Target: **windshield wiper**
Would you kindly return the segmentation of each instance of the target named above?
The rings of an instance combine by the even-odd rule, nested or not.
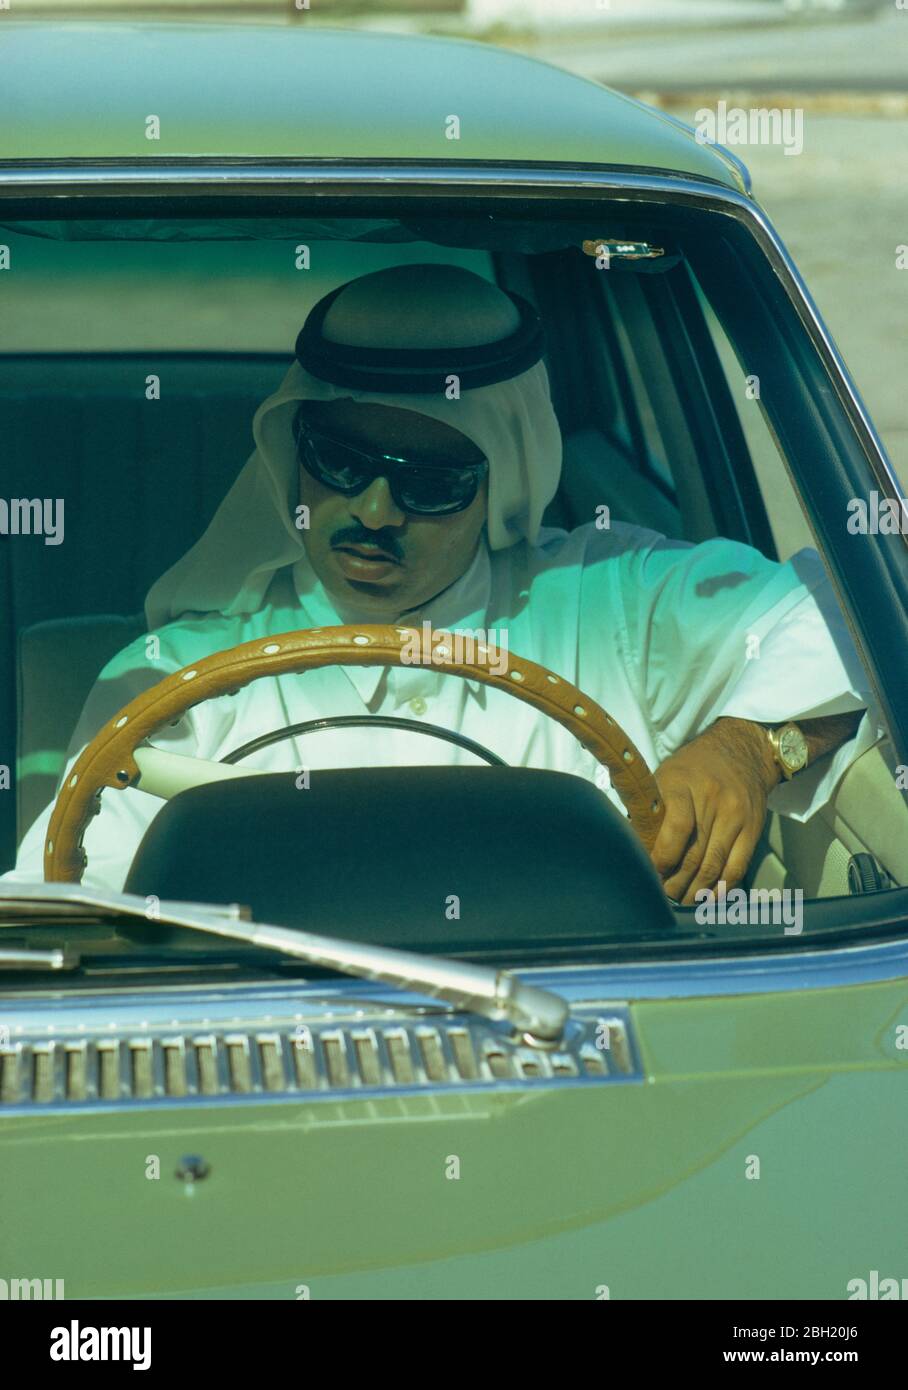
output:
[[[246,920],[247,910],[236,904],[220,905],[157,901],[151,919],[146,897],[61,883],[9,884],[0,889],[0,921],[40,916],[42,907],[50,906],[55,918],[62,903],[71,908],[73,917],[84,917],[86,909],[184,927],[299,958],[307,963],[426,994],[491,1019],[508,1021],[532,1044],[553,1045],[562,1039],[570,1005],[556,993],[523,983],[508,972],[455,960],[317,935]]]

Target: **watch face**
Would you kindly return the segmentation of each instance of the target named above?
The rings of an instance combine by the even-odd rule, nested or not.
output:
[[[806,740],[800,730],[794,727],[785,728],[780,734],[778,742],[780,757],[790,769],[797,770],[805,765],[807,758],[807,745]]]

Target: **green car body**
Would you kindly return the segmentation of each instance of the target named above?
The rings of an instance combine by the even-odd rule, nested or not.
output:
[[[408,1014],[412,994],[340,976],[325,982],[168,983],[87,981],[61,989],[1,981],[0,1278],[63,1278],[68,1298],[845,1299],[853,1279],[908,1275],[904,1150],[908,1127],[908,942],[902,889],[854,909],[860,941],[839,928],[809,939],[596,961],[566,949],[525,976],[563,995],[589,1030],[580,1051],[560,1069],[499,1053],[461,1010]],[[190,184],[206,196],[224,194],[241,175],[255,193],[291,177],[375,186],[430,185],[454,166],[477,194],[522,176],[577,190],[614,176],[716,204],[716,216],[751,217],[754,239],[775,245],[738,161],[661,114],[595,84],[482,44],[337,32],[200,27],[56,26],[18,23],[0,35],[0,192],[5,199],[85,197],[112,188],[141,208]],[[886,466],[843,368],[834,363],[841,401],[869,470]],[[317,1085],[300,1079],[298,1029],[335,1047],[320,1056]],[[451,1060],[458,1026],[488,1058],[471,1076]],[[409,1076],[388,1064],[396,1029],[414,1058]],[[903,694],[878,670],[889,710],[908,720]],[[808,308],[798,310],[817,353],[823,336]],[[596,1026],[611,1020],[611,1043],[596,1056]]]
[[[2,1131],[4,1258],[11,1273],[63,1276],[70,1297],[425,1299],[844,1299],[848,1282],[873,1270],[899,1278],[905,1241],[893,1214],[901,1209],[904,1067],[894,1043],[893,1022],[908,1020],[905,985],[901,982],[741,995],[663,1000],[636,999],[631,1006],[645,1077],[631,1084],[534,1092],[524,1089],[445,1096],[425,1086],[421,1096],[259,1103],[204,1109],[189,1101],[165,1110],[7,1117]],[[211,1166],[209,1178],[188,1186],[171,1175],[184,1153],[202,1155]],[[162,1159],[161,1180],[147,1177],[151,1154]],[[449,1177],[452,1156],[460,1161],[459,1179]],[[758,1158],[760,1180],[747,1179]]]
[[[6,83],[0,98],[0,158],[22,160],[80,160],[185,157],[450,161],[543,162],[631,166],[717,180],[741,188],[741,174],[715,150],[700,145],[671,120],[631,100],[542,63],[478,43],[320,30],[310,32],[183,25],[173,29],[152,27],[18,25],[4,35],[4,68],[22,76]],[[146,121],[159,117],[161,138],[148,138]],[[461,122],[456,137],[448,123],[453,115]]]

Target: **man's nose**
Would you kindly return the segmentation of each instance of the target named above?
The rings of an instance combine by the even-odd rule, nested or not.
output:
[[[385,477],[377,477],[367,488],[353,498],[349,504],[351,513],[361,524],[370,529],[379,530],[387,526],[402,526],[406,519],[406,513],[399,508],[393,498],[388,481]]]

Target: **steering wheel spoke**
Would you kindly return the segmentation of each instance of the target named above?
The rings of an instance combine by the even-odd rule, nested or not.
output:
[[[135,750],[134,758],[139,770],[139,780],[134,784],[138,789],[164,800],[170,799],[183,791],[215,781],[224,781],[261,774],[259,770],[233,766],[222,761],[207,760],[183,754],[176,754],[147,745]]]

